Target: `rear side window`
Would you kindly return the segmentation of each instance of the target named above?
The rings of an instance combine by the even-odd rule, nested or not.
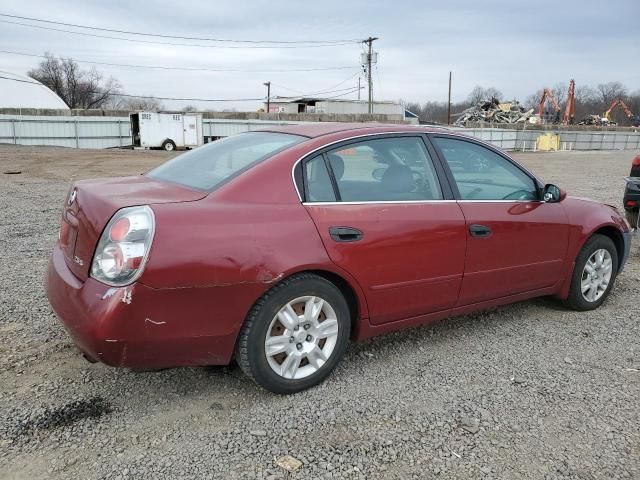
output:
[[[367,140],[353,144],[331,151],[326,154],[336,181],[341,201],[354,202],[441,200],[443,196],[433,163],[422,139],[418,137],[396,137]]]
[[[307,191],[307,200],[313,202],[332,202],[336,201],[335,192],[322,155],[318,155],[305,163],[305,180]]]
[[[296,135],[266,132],[250,132],[221,139],[178,156],[147,173],[148,177],[180,184],[201,190],[212,191],[219,185],[245,171],[260,162],[280,151],[295,144],[302,142],[306,138]]]
[[[433,141],[440,149],[452,173],[462,200],[537,200],[538,196],[537,189],[533,179],[515,165],[500,155],[481,145],[463,140],[439,137],[434,137]]]

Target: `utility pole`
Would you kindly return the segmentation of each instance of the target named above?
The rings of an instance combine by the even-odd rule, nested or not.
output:
[[[270,111],[270,88],[271,82],[269,81],[266,82],[262,84],[267,87],[267,106],[266,113],[269,113]]]
[[[368,44],[367,65],[368,87],[368,113],[371,114],[373,113],[373,101],[372,78],[372,57],[373,53],[372,48],[373,41],[377,40],[379,37],[370,37],[362,42]]]
[[[452,73],[450,70],[449,74],[449,78],[448,97],[447,120],[447,125],[451,125],[451,95],[452,77]]]
[[[358,77],[358,101],[362,100],[361,99],[361,79],[362,78]]]

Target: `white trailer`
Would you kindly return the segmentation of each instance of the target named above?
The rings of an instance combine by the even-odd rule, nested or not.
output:
[[[129,115],[131,128],[132,144],[134,148],[160,148],[170,151],[180,148],[194,148],[204,143],[203,131],[202,114],[198,113],[174,113],[136,112]]]

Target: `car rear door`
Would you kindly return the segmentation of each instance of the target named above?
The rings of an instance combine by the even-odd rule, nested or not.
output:
[[[456,305],[462,278],[467,237],[464,218],[445,179],[443,167],[432,159],[432,152],[421,135],[396,135],[392,136],[371,136],[350,141],[324,150],[303,162],[305,206],[316,225],[331,260],[354,276],[365,291],[372,324],[378,324],[449,309]]]
[[[562,203],[546,203],[540,200],[540,186],[535,178],[510,159],[498,151],[466,138],[438,134],[429,136],[446,168],[455,195],[466,219],[467,238],[466,264],[458,306],[463,306],[553,286],[563,279],[563,267],[568,246],[569,229],[566,215]]]

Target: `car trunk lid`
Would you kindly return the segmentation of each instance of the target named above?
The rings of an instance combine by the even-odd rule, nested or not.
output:
[[[121,208],[132,206],[196,201],[205,197],[208,193],[182,186],[154,180],[145,176],[111,178],[79,181],[72,185],[63,210],[60,233],[60,245],[65,255],[66,262],[70,269],[79,279],[84,280],[88,277],[95,248],[105,226],[113,215]]]

